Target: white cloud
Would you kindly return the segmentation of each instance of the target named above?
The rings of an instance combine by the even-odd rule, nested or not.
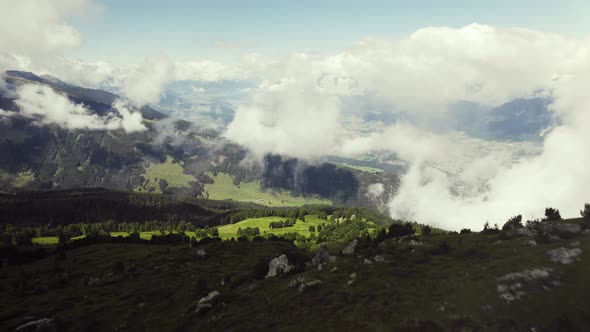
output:
[[[138,131],[142,131],[146,129],[142,123],[143,119],[141,113],[137,112],[131,112],[127,106],[121,101],[116,101],[113,106],[118,112],[120,116],[112,113],[105,116],[101,116],[94,114],[83,105],[73,103],[65,96],[56,92],[48,86],[33,84],[27,84],[17,88],[17,98],[15,102],[18,106],[20,110],[17,115],[34,119],[37,123],[42,125],[55,124],[68,129],[111,130],[122,129],[129,133]],[[5,112],[11,115],[16,115],[16,112]]]
[[[385,189],[383,183],[376,183],[369,185],[367,189],[367,194],[368,194],[370,198],[378,199],[381,195],[382,196],[385,191]]]

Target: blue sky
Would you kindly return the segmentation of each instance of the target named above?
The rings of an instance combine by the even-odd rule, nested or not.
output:
[[[187,59],[207,59],[221,61],[237,60],[241,54],[254,52],[272,56],[296,52],[333,53],[345,48],[366,37],[389,38],[403,37],[422,27],[433,26],[461,27],[474,22],[503,27],[523,27],[537,30],[581,36],[590,35],[590,1],[566,0],[522,0],[470,1],[460,0],[442,1],[428,0],[406,1],[352,1],[348,0],[252,1],[189,1],[106,0],[97,2],[104,7],[104,11],[96,17],[74,18],[70,20],[84,37],[84,47],[69,54],[87,60],[108,60],[122,63],[137,62],[147,56],[167,55],[179,60]]]

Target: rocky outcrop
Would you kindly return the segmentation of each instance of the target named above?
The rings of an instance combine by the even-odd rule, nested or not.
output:
[[[283,254],[276,258],[273,258],[269,263],[269,269],[266,278],[268,278],[276,276],[279,274],[283,273],[287,273],[294,269],[294,266],[289,264],[289,262],[287,256]]]
[[[572,224],[559,222],[550,222],[542,224],[541,228],[544,234],[548,234],[560,237],[561,238],[567,238],[572,237],[580,233],[582,230],[581,226],[576,224]]]
[[[579,256],[582,252],[582,250],[578,248],[568,249],[570,248],[561,247],[556,249],[548,251],[547,254],[549,259],[553,262],[563,264],[571,264],[578,260],[577,256]]]
[[[336,257],[330,254],[329,250],[325,244],[322,244],[319,249],[317,254],[312,258],[312,265],[317,266],[328,262],[332,263],[336,261]]]
[[[195,309],[195,313],[202,313],[207,311],[213,307],[218,301],[221,295],[218,291],[214,290],[204,297],[199,300]]]
[[[342,254],[346,255],[350,255],[354,254],[356,246],[357,246],[358,242],[358,240],[356,239],[354,239],[343,249]]]
[[[316,288],[323,283],[319,280],[312,280],[312,281],[301,283],[298,288],[298,292],[301,293],[305,290],[311,288]]]
[[[24,332],[42,331],[45,332],[57,331],[55,320],[50,318],[43,318],[37,320],[31,321],[18,327],[17,327],[15,331]]]
[[[526,295],[525,289],[533,285],[542,286],[545,290],[559,285],[559,281],[552,280],[552,274],[553,270],[545,267],[538,268],[530,269],[519,272],[510,273],[498,278],[497,291],[500,299],[504,300],[506,303],[510,303],[514,301],[519,300]]]

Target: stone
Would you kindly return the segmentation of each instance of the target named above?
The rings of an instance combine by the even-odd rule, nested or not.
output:
[[[293,265],[290,265],[287,256],[283,254],[276,258],[273,258],[269,263],[269,270],[266,276],[266,278],[274,277],[281,273],[287,273],[291,271],[294,267]]]
[[[322,265],[323,264],[319,264],[317,267],[317,271],[321,272],[323,268]]]
[[[372,259],[376,262],[384,262],[385,260],[385,258],[381,255],[377,255]]]
[[[289,283],[289,287],[292,288],[304,283],[305,279],[303,276],[299,276],[299,277],[292,279]]]
[[[552,242],[556,242],[561,240],[562,239],[558,236],[551,234],[549,234],[548,237],[549,241]]]
[[[338,270],[338,267],[333,267],[335,268],[332,268],[330,272],[332,273]]]
[[[530,239],[532,240],[527,241],[527,244],[532,247],[536,247],[537,245],[536,241],[534,239]]]
[[[422,246],[425,245],[421,242],[413,240],[410,240],[409,243],[410,246]]]
[[[357,246],[358,242],[358,240],[356,239],[354,239],[343,249],[342,254],[346,255],[350,255],[354,254],[356,246]]]
[[[317,254],[312,258],[312,264],[315,265],[319,265],[326,262],[329,262],[331,256],[326,244],[321,244]]]
[[[547,234],[559,236],[561,238],[566,238],[574,236],[582,231],[581,225],[558,222],[550,222],[542,225],[543,232]]]
[[[199,247],[196,251],[196,256],[200,258],[205,258],[207,255],[206,251],[204,249],[200,248]]]
[[[553,269],[543,267],[525,270],[520,272],[513,272],[497,278],[498,283],[497,290],[500,299],[501,299],[508,303],[521,299],[525,295],[524,286],[528,284],[534,284],[542,286],[547,289],[556,285],[556,282],[551,280]]]
[[[365,258],[363,262],[364,262],[365,265],[371,265],[372,263],[369,259]]]
[[[199,300],[195,309],[195,313],[201,313],[206,311],[212,308],[216,303],[221,295],[218,291],[214,290],[214,291],[210,292],[207,296],[203,297]]]
[[[516,234],[519,236],[523,236],[530,237],[535,236],[535,234],[533,230],[527,227],[523,227],[516,230]]]
[[[548,251],[547,254],[550,260],[557,263],[564,264],[571,264],[578,260],[577,256],[579,256],[582,252],[582,250],[578,248],[569,249],[564,247],[561,247],[556,249]]]
[[[37,320],[31,321],[18,327],[17,327],[15,331],[23,332],[34,331],[46,331],[48,332],[53,331],[57,331],[55,320],[50,318],[43,318]]]
[[[301,293],[306,289],[319,287],[322,283],[320,280],[313,280],[308,282],[300,284],[298,290],[299,293]]]

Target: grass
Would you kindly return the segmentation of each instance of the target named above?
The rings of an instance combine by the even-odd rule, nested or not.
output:
[[[296,197],[285,191],[263,191],[259,181],[249,182],[242,182],[238,185],[234,184],[231,175],[220,172],[215,176],[211,173],[206,174],[213,179],[214,184],[205,184],[205,191],[208,195],[208,199],[219,200],[225,200],[229,199],[246,202],[251,202],[268,206],[300,206],[310,204],[332,204],[329,200],[302,196]]]
[[[33,180],[34,176],[31,170],[27,170],[27,171],[20,172],[17,174],[17,178],[15,179],[14,186],[17,187],[23,187]]]
[[[384,171],[384,170],[380,168],[365,166],[352,165],[347,163],[333,163],[340,166],[349,168],[362,171],[364,172],[376,174],[385,172]]]
[[[280,235],[282,234],[295,232],[309,238],[311,234],[309,230],[310,225],[316,227],[324,223],[329,223],[329,221],[321,219],[314,215],[307,215],[304,222],[300,220],[297,220],[295,225],[291,227],[272,229],[268,226],[272,222],[286,220],[286,218],[280,217],[267,217],[247,219],[234,224],[231,224],[218,227],[220,237],[223,239],[233,238],[231,237],[237,238],[237,228],[256,227],[260,228],[261,235],[270,234]]]
[[[181,165],[177,163],[173,163],[173,158],[168,155],[166,161],[163,163],[150,163],[149,167],[146,170],[144,177],[147,183],[135,189],[137,191],[148,191],[151,187],[155,193],[163,193],[160,189],[159,182],[161,180],[166,180],[169,187],[174,187],[178,188],[183,187],[187,187],[190,181],[196,181],[195,177],[189,174],[185,174]]]

